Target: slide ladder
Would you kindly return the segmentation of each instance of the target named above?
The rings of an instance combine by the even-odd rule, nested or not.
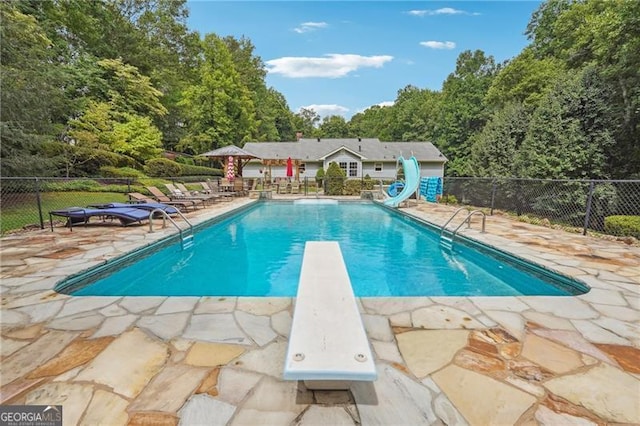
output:
[[[398,159],[403,165],[405,180],[405,185],[401,192],[397,195],[384,201],[385,205],[396,208],[404,201],[408,199],[411,195],[417,191],[420,183],[420,166],[414,155],[408,159],[404,159],[401,155]]]

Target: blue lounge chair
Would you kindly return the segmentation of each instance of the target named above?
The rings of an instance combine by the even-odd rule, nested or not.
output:
[[[123,226],[129,225],[135,223],[142,224],[143,221],[149,219],[150,212],[144,209],[129,207],[97,208],[91,208],[71,207],[66,209],[51,211],[49,212],[51,228],[53,232],[53,216],[67,217],[67,225],[72,229],[73,224],[87,224],[92,216],[102,217],[103,219],[110,218],[117,218]]]
[[[113,203],[99,204],[89,205],[88,207],[101,209],[114,208],[135,208],[144,210],[150,212],[156,209],[160,209],[165,211],[168,215],[177,214],[178,210],[174,207],[166,204],[153,202],[135,203],[123,203],[115,202]]]

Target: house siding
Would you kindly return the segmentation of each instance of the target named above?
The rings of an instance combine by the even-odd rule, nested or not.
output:
[[[305,172],[300,174],[300,178],[314,178],[320,167],[326,170],[331,162],[355,162],[359,165],[356,174],[350,178],[361,178],[367,175],[374,179],[394,179],[396,175],[396,158],[409,152],[416,156],[420,164],[422,176],[437,176],[442,177],[444,173],[444,165],[447,160],[433,144],[426,142],[382,142],[375,138],[363,139],[302,139],[296,142],[273,142],[249,143],[245,144],[245,150],[259,158],[268,159],[280,159],[289,157],[305,165]],[[263,177],[265,171],[269,169],[262,165],[261,160],[254,160],[245,165],[243,172],[244,177],[252,178]],[[271,178],[277,178],[286,177],[286,166],[271,166]],[[383,163],[382,171],[375,171],[375,163]]]

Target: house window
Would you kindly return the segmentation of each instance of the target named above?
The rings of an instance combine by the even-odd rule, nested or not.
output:
[[[378,172],[382,172],[383,170],[383,163],[374,163],[374,171]]]
[[[346,176],[347,174],[348,176],[347,172],[347,162],[340,162],[339,165],[341,169],[342,169]]]
[[[306,164],[304,163],[300,163],[298,167],[299,173],[304,173],[306,170]]]
[[[349,167],[348,176],[351,177],[357,177],[358,175],[358,163],[356,162],[351,162],[349,163]]]

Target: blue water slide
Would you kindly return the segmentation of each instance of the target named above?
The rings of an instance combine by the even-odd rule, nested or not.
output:
[[[408,159],[404,159],[401,155],[397,160],[403,164],[403,166],[405,181],[405,185],[401,192],[397,195],[384,201],[385,205],[396,208],[404,201],[417,191],[420,181],[420,167],[417,159],[413,156]]]

